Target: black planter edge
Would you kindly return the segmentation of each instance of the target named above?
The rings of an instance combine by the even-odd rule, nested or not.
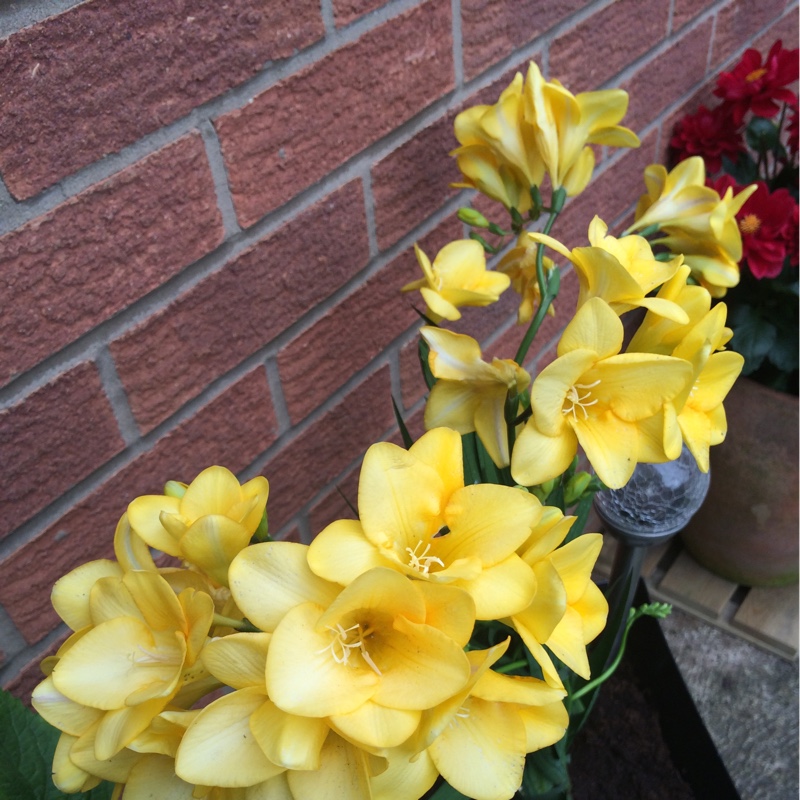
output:
[[[625,658],[630,660],[642,685],[649,694],[658,711],[662,734],[676,764],[699,800],[742,800],[701,717],[674,658],[658,621],[651,617],[643,617],[635,623],[630,633]],[[634,601],[635,606],[651,602],[645,583],[640,579]]]

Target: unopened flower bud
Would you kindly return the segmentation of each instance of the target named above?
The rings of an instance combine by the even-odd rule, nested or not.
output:
[[[187,484],[181,482],[170,480],[164,485],[164,495],[180,499],[184,496],[188,488]]]
[[[572,476],[567,483],[565,490],[564,501],[567,506],[572,505],[578,502],[591,481],[591,477],[589,473],[585,472],[579,472]]]
[[[457,215],[459,220],[475,228],[488,228],[490,224],[489,222],[481,213],[474,209],[467,207],[463,207],[458,210]]]

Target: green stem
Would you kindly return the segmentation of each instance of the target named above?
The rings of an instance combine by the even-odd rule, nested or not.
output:
[[[520,668],[527,667],[527,660],[517,660],[501,666],[495,668],[494,672],[503,673],[508,673],[512,671]]]
[[[236,630],[244,632],[262,632],[246,620],[239,620],[215,613],[213,619],[213,626],[222,626],[234,628]]]
[[[537,248],[536,268],[537,280],[539,286],[541,299],[536,313],[519,347],[515,357],[516,363],[521,365],[526,357],[529,348],[545,317],[550,306],[556,295],[549,292],[543,264],[544,252],[544,247],[540,244]],[[562,207],[567,193],[562,187],[555,191],[552,198],[550,214],[542,232],[545,236],[549,233]]]
[[[592,691],[608,679],[616,670],[620,664],[626,648],[627,638],[633,624],[639,617],[644,615],[643,609],[630,609],[629,616],[616,657],[604,672],[571,695],[570,700],[573,701],[579,699]]]

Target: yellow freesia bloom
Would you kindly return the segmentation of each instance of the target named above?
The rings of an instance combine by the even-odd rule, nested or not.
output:
[[[259,476],[241,485],[230,471],[222,467],[215,466],[206,469],[190,484],[182,498],[161,495],[139,496],[128,507],[128,521],[134,533],[150,546],[195,565],[219,585],[226,586],[228,566],[235,555],[248,545],[261,520],[267,500],[269,488],[266,478]]]
[[[542,370],[530,389],[533,414],[518,437],[512,456],[511,471],[515,480],[524,485],[538,484],[561,475],[572,461],[580,444],[599,477],[609,488],[620,488],[628,481],[636,464],[642,422],[662,410],[664,404],[682,391],[691,379],[692,366],[684,360],[667,356],[632,353],[620,354],[623,338],[622,323],[612,309],[601,298],[591,298],[581,307],[565,330],[558,345],[558,358]]]
[[[462,316],[458,308],[464,306],[485,306],[497,301],[510,284],[510,279],[502,273],[487,270],[484,249],[478,242],[473,240],[459,240],[450,243],[440,250],[432,264],[423,251],[415,244],[417,259],[425,276],[402,287],[403,292],[419,290],[429,310],[429,315],[436,323],[443,319],[456,320]]]
[[[561,243],[552,237],[537,233],[526,234],[531,240],[546,245],[570,261],[574,266],[579,282],[578,308],[591,298],[599,297],[607,303],[619,315],[638,307],[642,307],[680,323],[688,322],[686,314],[678,305],[662,297],[647,296],[656,288],[671,278],[681,265],[682,257],[678,256],[666,263],[655,259],[649,244],[643,237],[632,235],[616,238],[609,235],[607,225],[595,215],[590,225],[588,235],[591,246],[575,248],[571,252]]]
[[[593,151],[588,145],[597,144],[619,147],[639,147],[640,141],[632,131],[617,124],[627,111],[628,94],[620,89],[572,94],[556,80],[545,81],[537,65],[531,61],[524,88],[524,122],[531,126],[536,149],[550,178],[553,189],[563,187],[571,197],[583,191],[591,178],[595,161]]]
[[[646,194],[641,197],[637,206],[636,221],[628,231],[638,230],[656,223],[665,234],[654,243],[664,245],[673,253],[682,254],[696,279],[716,297],[724,296],[727,289],[737,285],[739,280],[739,262],[742,257],[741,234],[735,219],[737,213],[756,188],[755,184],[734,195],[730,186],[722,199],[715,190],[705,185],[705,166],[701,157],[692,157],[680,162],[669,174],[662,165],[651,165],[645,169]]]
[[[462,649],[470,638],[474,621],[474,604],[467,593],[454,587],[430,587],[384,567],[373,568],[359,575],[343,589],[311,573],[306,562],[307,547],[284,542],[272,542],[246,548],[231,565],[231,590],[240,608],[252,622],[272,634],[266,660],[266,690],[271,701],[284,713],[325,720],[350,741],[366,743],[370,747],[393,747],[409,737],[417,726],[421,711],[438,703],[460,689],[469,676],[469,668]]]
[[[318,576],[347,585],[372,567],[384,566],[421,581],[460,587],[473,597],[478,619],[495,619],[527,606],[535,586],[532,573],[515,552],[539,517],[542,508],[535,496],[515,488],[491,484],[464,485],[461,440],[457,431],[439,427],[424,434],[408,451],[390,443],[376,443],[366,452],[360,475],[358,502],[360,520],[338,520],[322,531],[309,546],[308,565]]]
[[[454,333],[441,328],[427,326],[420,329],[420,334],[430,347],[428,360],[431,372],[438,379],[429,394],[424,415],[426,429],[448,426],[463,434],[475,431],[495,464],[500,467],[508,466],[510,459],[505,409],[507,397],[524,391],[530,383],[530,375],[512,360],[494,358],[490,364],[482,360],[479,344],[469,336]]]
[[[500,202],[508,209],[515,208],[524,215],[531,207],[530,187],[542,183],[544,167],[532,139],[532,129],[523,123],[522,75],[517,73],[511,84],[505,89],[495,105],[480,105],[468,109],[457,116],[454,125],[455,135],[461,146],[452,152],[465,179],[464,183],[452,184],[458,188],[474,188],[491,198]]]
[[[188,684],[203,677],[204,670],[197,660],[213,619],[213,601],[209,595],[188,587],[176,595],[166,580],[153,571],[123,573],[114,562],[99,561],[86,564],[61,579],[54,588],[53,604],[68,624],[82,626],[63,644],[51,674],[33,692],[32,703],[42,716],[65,733],[54,768],[64,786],[75,786],[82,772],[119,783],[124,777],[106,778],[108,771],[133,762],[122,752],[150,726],[155,716]]]
[[[710,309],[710,295],[700,286],[685,286],[680,293],[685,304],[692,307],[692,324],[687,326],[669,325],[646,316],[628,348],[629,352],[656,351],[684,359],[693,365],[692,382],[666,406],[663,423],[668,426],[674,416],[682,441],[686,443],[701,470],[707,472],[709,467],[709,448],[724,441],[727,430],[727,423],[722,403],[743,368],[744,360],[741,355],[732,351],[719,352],[732,337],[732,331],[725,326],[727,311],[725,303],[719,303]],[[667,449],[663,460],[677,457],[680,449],[680,440]],[[666,291],[674,291],[675,287],[666,287]],[[651,452],[649,456],[652,460],[658,460]]]
[[[511,286],[521,298],[517,318],[518,324],[527,324],[531,320],[536,309],[541,301],[541,291],[538,281],[536,269],[536,258],[538,246],[531,240],[527,233],[523,232],[519,236],[516,244],[501,260],[497,266],[497,271],[507,274],[511,280]],[[546,277],[554,267],[553,261],[545,256],[542,261]],[[555,308],[552,303],[546,312],[551,316],[555,316]]]
[[[537,577],[537,592],[528,608],[510,618],[511,622],[542,669],[546,681],[552,686],[561,687],[562,683],[554,665],[544,646],[550,649],[565,665],[585,679],[590,677],[586,647],[604,628],[609,606],[601,591],[591,580],[591,573],[602,546],[602,537],[598,534],[584,534],[560,548],[576,517],[564,516],[558,508],[546,507],[541,521],[533,530],[530,538],[520,549],[520,555],[533,569]]]

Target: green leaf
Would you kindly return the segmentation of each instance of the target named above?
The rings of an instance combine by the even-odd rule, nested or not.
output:
[[[735,163],[728,157],[724,155],[722,157],[723,168],[725,172],[735,179],[738,184],[743,185],[747,185],[758,180],[758,171],[757,162],[751,158],[748,153],[742,152]]]
[[[402,417],[400,410],[393,396],[392,399],[392,403],[396,420],[402,437],[405,448],[408,449],[413,445],[413,440]]]
[[[732,313],[729,325],[736,332],[731,342],[731,347],[745,358],[744,375],[750,374],[758,368],[775,344],[777,333],[775,326],[759,316],[753,308],[748,306],[741,306]]]
[[[430,350],[430,346],[421,336],[418,345],[418,353],[420,364],[425,382],[428,389],[432,388],[436,381],[430,369],[428,357]]]
[[[426,800],[469,800],[467,798],[451,786],[444,780],[442,783],[426,796]]]
[[[51,779],[53,755],[60,733],[39,716],[25,707],[19,700],[5,690],[0,690],[0,729],[2,733],[0,740],[0,800],[61,800],[67,798],[84,798],[88,800],[108,800],[114,787],[106,781],[90,792],[79,794],[65,794],[56,788]]]

